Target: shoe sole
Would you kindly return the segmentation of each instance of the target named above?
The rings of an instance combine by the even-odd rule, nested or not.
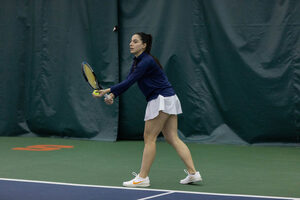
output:
[[[181,183],[180,181],[180,184],[185,184],[183,185],[190,184],[197,182],[202,182],[202,179],[198,179],[200,180],[196,180],[185,183]]]
[[[150,185],[151,184],[147,184],[141,185],[142,184],[132,185],[125,185],[123,184],[124,187],[131,187],[135,188],[140,187],[149,187]]]

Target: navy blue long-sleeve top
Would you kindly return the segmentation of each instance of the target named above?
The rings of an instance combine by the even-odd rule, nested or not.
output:
[[[152,56],[144,52],[142,54],[134,58],[134,61],[131,67],[130,72],[125,80],[111,87],[111,91],[116,97],[120,95],[124,92],[137,81],[140,89],[146,98],[147,102],[154,99],[159,95],[166,96],[164,97],[175,95],[175,93],[164,72],[156,62]]]

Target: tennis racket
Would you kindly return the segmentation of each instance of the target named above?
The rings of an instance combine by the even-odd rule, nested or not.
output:
[[[94,90],[94,92],[93,93],[97,95],[98,94],[96,90],[102,90],[103,88],[99,83],[93,70],[90,65],[86,62],[84,62],[86,61],[82,62],[82,72],[85,79]],[[103,96],[106,98],[108,98],[108,95],[106,94]]]

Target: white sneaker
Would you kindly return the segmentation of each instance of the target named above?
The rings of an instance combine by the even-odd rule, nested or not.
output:
[[[195,174],[189,174],[187,170],[186,169],[184,170],[186,174],[188,174],[186,178],[181,180],[180,181],[181,184],[187,184],[195,182],[202,181],[202,178],[198,170]]]
[[[123,186],[128,187],[149,187],[150,185],[150,181],[148,176],[145,178],[139,177],[139,174],[137,174],[134,172],[131,173],[135,176],[135,178],[129,181],[125,182],[123,182]]]

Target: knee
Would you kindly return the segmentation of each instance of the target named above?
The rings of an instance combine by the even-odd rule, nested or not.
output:
[[[157,137],[157,136],[152,134],[149,132],[144,132],[144,143],[147,144],[156,143]]]
[[[178,142],[180,139],[177,137],[165,137],[166,142],[173,146],[175,146]]]

